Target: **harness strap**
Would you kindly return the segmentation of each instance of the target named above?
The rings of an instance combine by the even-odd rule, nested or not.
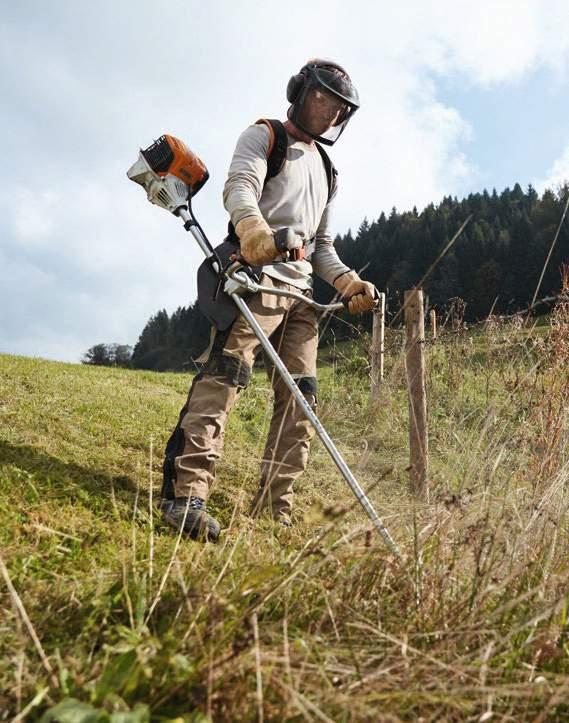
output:
[[[338,172],[322,145],[316,142],[317,149],[322,159],[325,169],[328,185],[328,203],[336,192],[337,184],[337,178]]]
[[[288,143],[287,132],[282,122],[278,120],[261,118],[255,124],[264,125],[268,128],[270,136],[269,147],[267,154],[267,170],[264,185],[271,179],[279,174],[285,162],[286,158]]]

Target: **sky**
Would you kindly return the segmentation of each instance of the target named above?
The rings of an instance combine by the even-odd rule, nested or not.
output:
[[[149,317],[164,307],[169,313],[196,300],[196,272],[202,253],[175,217],[147,202],[143,190],[128,180],[125,173],[143,148],[165,132],[181,138],[207,165],[211,178],[194,201],[194,211],[212,243],[222,240],[228,219],[220,197],[233,150],[240,132],[259,117],[285,118],[287,80],[311,57],[331,58],[347,68],[360,94],[361,107],[330,154],[339,170],[339,191],[332,220],[332,232],[343,234],[395,206],[399,211],[486,189],[532,184],[540,191],[569,179],[569,93],[569,2],[563,0],[422,0],[281,3],[273,0],[152,0],[99,0],[95,3],[66,0],[21,0],[0,9],[0,134],[4,159],[0,198],[0,352],[75,362],[97,342],[134,344]]]

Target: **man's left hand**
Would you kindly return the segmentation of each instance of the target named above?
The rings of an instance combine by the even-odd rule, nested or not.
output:
[[[376,304],[376,290],[373,284],[362,280],[354,270],[341,274],[334,282],[334,286],[339,293],[345,298],[349,300],[348,305],[348,309],[351,314],[358,314],[373,309]]]

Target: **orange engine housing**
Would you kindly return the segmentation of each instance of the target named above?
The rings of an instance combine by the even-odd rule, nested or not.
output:
[[[197,156],[180,139],[165,133],[142,153],[152,170],[163,177],[170,174],[179,178],[189,187],[191,196],[195,195],[203,186],[209,177],[209,173],[203,161]]]

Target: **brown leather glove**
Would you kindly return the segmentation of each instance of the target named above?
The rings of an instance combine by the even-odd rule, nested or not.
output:
[[[265,220],[260,216],[248,216],[236,224],[235,231],[240,240],[241,255],[250,265],[263,265],[272,261],[279,255],[275,243],[274,236]]]
[[[345,273],[338,277],[334,282],[334,286],[339,293],[345,298],[349,300],[348,309],[351,314],[358,314],[372,309],[376,305],[375,292],[375,287],[369,282],[361,280],[357,273],[353,270]]]

